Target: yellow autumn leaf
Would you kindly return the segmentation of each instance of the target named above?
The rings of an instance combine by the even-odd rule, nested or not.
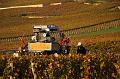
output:
[[[118,73],[120,76],[120,69],[118,69]]]
[[[83,69],[82,65],[80,68],[81,69]]]
[[[119,65],[115,63],[114,62],[114,66],[117,68],[115,69],[119,69]]]
[[[112,77],[115,77],[115,75],[116,74],[112,73]]]
[[[100,69],[101,68],[104,66],[104,62],[103,61],[100,65]]]

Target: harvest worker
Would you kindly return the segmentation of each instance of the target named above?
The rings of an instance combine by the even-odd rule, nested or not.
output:
[[[84,54],[85,55],[86,54],[86,50],[84,46],[83,46],[81,42],[78,42],[77,49],[77,54]]]

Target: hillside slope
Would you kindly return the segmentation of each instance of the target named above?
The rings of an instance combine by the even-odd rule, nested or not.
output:
[[[20,41],[19,37],[23,35],[26,37],[24,38],[26,41],[30,41],[30,39],[29,35],[31,35],[33,34],[32,29],[33,31],[33,25],[50,24],[54,24],[60,27],[60,30],[64,32],[71,40],[71,44],[75,44],[76,46],[77,42],[78,42],[82,40],[83,42],[90,43],[90,40],[93,40],[92,42],[99,42],[97,40],[101,39],[102,43],[104,41],[109,41],[107,40],[115,41],[113,40],[119,41],[120,39],[119,34],[120,36],[120,11],[118,7],[120,4],[120,2],[110,2],[100,3],[99,5],[93,4],[89,4],[89,5],[81,3],[75,2],[70,2],[66,3],[62,3],[62,5],[52,6],[48,6],[41,8],[20,8],[4,10],[0,10],[0,49],[17,49],[19,46],[19,41]],[[116,36],[109,36],[110,35],[114,33],[118,35]],[[102,38],[103,37],[97,37],[97,35],[106,35]],[[110,39],[105,39],[107,38],[107,34],[108,34],[109,38]],[[93,39],[92,39],[88,39],[92,37],[93,35],[94,37]],[[94,38],[96,38],[96,41],[95,39],[94,41]]]

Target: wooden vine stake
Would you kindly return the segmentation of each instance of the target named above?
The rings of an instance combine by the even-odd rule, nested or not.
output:
[[[31,62],[31,67],[34,78],[35,79],[37,79],[37,74],[36,76],[34,65],[36,63]]]
[[[10,63],[11,71],[13,71],[13,62]],[[13,78],[10,74],[10,79],[14,79]]]

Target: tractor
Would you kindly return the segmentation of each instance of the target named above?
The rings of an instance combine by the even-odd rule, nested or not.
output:
[[[61,32],[60,31],[58,27],[58,26],[51,24],[53,25],[37,25],[33,26],[33,31],[34,35],[32,36],[31,37],[31,41],[25,45],[21,45],[21,52],[31,52],[35,54],[48,54],[48,55],[56,53],[60,54],[64,53],[62,54],[68,54],[70,50],[69,45],[68,47],[69,42],[69,38],[65,38],[65,34]],[[59,38],[56,40],[57,39],[53,36],[56,34],[58,34]]]

